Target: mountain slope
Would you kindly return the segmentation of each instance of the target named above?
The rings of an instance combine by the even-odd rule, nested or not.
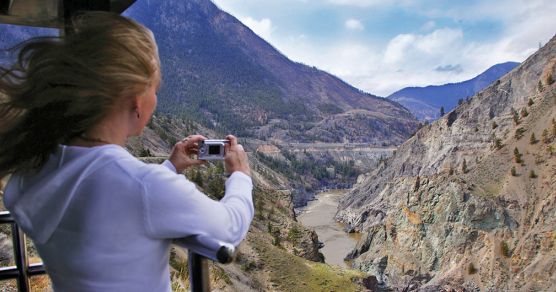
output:
[[[556,170],[556,82],[556,36],[550,42],[518,67],[434,123],[423,128],[397,149],[395,154],[376,170],[361,177],[358,184],[341,203],[337,217],[363,233],[362,238],[350,255],[356,267],[375,275],[383,286],[402,287],[421,287],[427,291],[462,289],[488,291],[538,291],[553,290],[556,286]]]
[[[395,92],[386,98],[399,102],[407,108],[420,120],[432,121],[439,117],[440,109],[442,106],[447,113],[457,106],[459,100],[472,96],[480,91],[519,65],[517,62],[508,62],[497,64],[491,67],[476,77],[466,81],[436,86],[418,87],[408,87]]]
[[[377,144],[400,144],[415,130],[418,124],[408,111],[397,103],[362,92],[326,72],[291,61],[284,56],[232,16],[220,10],[210,0],[174,1],[139,1],[128,10],[128,15],[139,20],[153,30],[159,44],[164,76],[164,85],[159,97],[159,111],[196,120],[207,126],[223,131],[230,131],[246,136],[287,141],[366,142]]]

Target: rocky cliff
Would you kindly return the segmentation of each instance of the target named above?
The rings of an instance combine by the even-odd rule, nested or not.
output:
[[[423,128],[397,149],[395,154],[374,171],[360,177],[358,184],[340,204],[337,218],[362,233],[362,238],[348,257],[353,259],[353,266],[376,276],[381,288],[423,289],[433,291],[456,289],[491,291],[536,291],[556,289],[556,156],[554,152],[556,145],[556,37],[550,42],[515,69],[434,123]]]

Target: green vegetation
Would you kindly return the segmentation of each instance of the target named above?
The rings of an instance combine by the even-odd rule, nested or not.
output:
[[[532,99],[530,97],[528,100],[528,106],[532,106],[534,103]]]
[[[142,157],[151,157],[153,156],[150,150],[145,148],[141,149],[139,156]]]
[[[525,131],[526,130],[522,127],[520,127],[515,130],[514,138],[517,140],[521,139],[522,138]]]
[[[462,165],[462,171],[463,173],[467,173],[468,172],[466,159],[464,159]]]
[[[353,281],[353,279],[365,277],[363,272],[352,270],[346,270],[319,263],[311,262],[290,254],[284,250],[267,243],[267,241],[259,235],[256,236],[251,241],[262,262],[265,262],[265,268],[269,273],[271,282],[275,284],[276,290],[285,291],[360,291],[361,287],[357,286]]]
[[[529,174],[529,178],[536,178],[538,177],[534,170],[531,170]]]
[[[500,244],[500,249],[501,253],[503,256],[508,258],[511,257],[511,252],[508,245],[506,241],[501,241]]]
[[[467,271],[468,271],[468,274],[471,274],[469,275],[477,273],[478,270],[475,267],[473,263],[469,263]]]
[[[495,148],[498,150],[502,148],[503,146],[502,142],[500,138],[497,138],[493,141],[495,141]]]
[[[534,133],[531,133],[530,140],[530,144],[536,144],[538,141],[536,138]]]
[[[295,224],[288,232],[287,239],[294,244],[297,244],[299,239],[301,238],[301,232]]]
[[[523,108],[521,111],[521,116],[523,117],[527,117],[529,114],[526,108]]]
[[[303,188],[307,191],[312,191],[319,188],[325,187],[342,185],[347,187],[353,184],[361,171],[355,167],[354,161],[344,162],[340,162],[336,160],[329,154],[324,154],[316,156],[308,152],[295,154],[287,150],[280,151],[286,159],[280,159],[258,152],[257,158],[272,169],[282,174],[295,185]]]
[[[519,151],[517,147],[515,147],[514,150],[514,158],[516,163],[521,163],[523,162],[522,158],[522,154]]]
[[[511,175],[513,176],[517,176],[517,172],[515,166],[512,166],[511,171]]]
[[[542,133],[542,140],[544,144],[548,144],[550,141],[550,139],[548,129],[544,129]]]
[[[516,124],[514,125],[519,125],[520,121],[519,115],[517,111],[513,108],[512,107],[511,111],[514,123]]]
[[[492,125],[492,129],[496,129],[498,126],[498,124],[497,123],[493,121]]]

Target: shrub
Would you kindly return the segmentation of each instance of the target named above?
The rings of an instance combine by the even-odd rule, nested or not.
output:
[[[528,106],[532,106],[534,103],[532,99],[530,97],[528,101]]]
[[[468,274],[473,274],[477,273],[477,269],[475,267],[473,263],[470,263],[468,266]]]
[[[511,171],[511,175],[513,176],[517,176],[517,174],[515,166],[512,166]]]
[[[523,117],[527,117],[529,113],[528,112],[526,108],[523,108],[521,111],[521,116]]]
[[[140,152],[140,157],[151,157],[153,156],[150,150],[150,149],[143,148]]]
[[[532,178],[537,178],[537,176],[535,172],[533,171],[535,170],[531,170],[529,174],[529,177]]]
[[[500,149],[504,146],[503,145],[501,141],[501,139],[497,138],[495,140],[495,148],[499,150]]]
[[[298,241],[301,237],[301,233],[299,229],[294,225],[288,232],[288,233],[287,237],[289,241],[295,244],[297,244]]]
[[[517,163],[521,163],[522,161],[522,155],[519,151],[517,147],[515,148],[514,149],[514,154],[515,162]]]
[[[514,138],[517,140],[521,139],[522,138],[525,131],[525,129],[521,127],[520,127],[515,130]]]
[[[501,254],[505,257],[509,257],[511,256],[511,252],[508,245],[505,241],[502,241],[500,244],[500,248]]]
[[[463,173],[467,173],[468,170],[467,167],[466,159],[464,159],[462,165],[462,171]]]
[[[517,111],[516,110],[512,108],[511,111],[514,123],[516,124],[514,125],[519,125],[520,121],[519,119],[519,115]]]
[[[498,124],[497,123],[493,121],[492,125],[492,129],[496,129],[498,126]]]
[[[535,136],[534,133],[531,133],[530,140],[530,144],[536,144],[538,141]]]
[[[278,234],[274,234],[273,236],[273,240],[272,244],[275,246],[280,246],[281,240]]]
[[[542,133],[542,140],[544,144],[548,144],[550,141],[550,139],[548,129],[544,129]]]

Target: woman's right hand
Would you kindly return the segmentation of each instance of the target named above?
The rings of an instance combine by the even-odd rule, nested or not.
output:
[[[249,176],[251,175],[250,168],[247,155],[244,150],[242,145],[238,144],[236,136],[229,135],[225,137],[228,139],[230,143],[225,145],[225,157],[224,159],[226,171],[227,173],[231,174],[236,171],[240,171],[244,173]]]

